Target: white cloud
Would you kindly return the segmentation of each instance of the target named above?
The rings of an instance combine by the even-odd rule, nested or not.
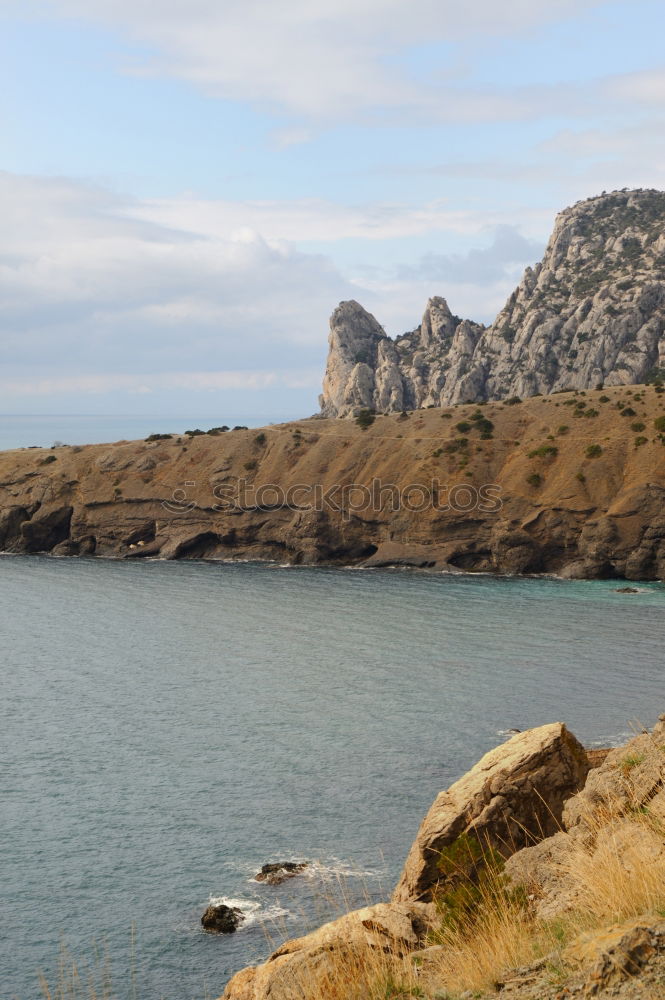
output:
[[[289,352],[311,352],[305,363],[314,364],[325,348],[326,318],[333,304],[355,291],[324,255],[300,253],[291,243],[268,241],[252,229],[204,233],[130,216],[137,203],[81,184],[0,174],[0,210],[3,220],[3,245],[0,254],[0,294],[3,304],[1,335],[5,370],[94,372],[105,371],[131,373],[196,370],[204,363],[212,371],[245,368],[257,361],[257,369],[280,369]]]
[[[149,47],[153,54],[145,62],[125,67],[128,72],[166,75],[183,79],[220,98],[255,102],[308,118],[357,117],[389,106],[393,115],[419,108],[440,121],[516,117],[535,112],[542,97],[525,90],[516,95],[500,95],[496,90],[470,93],[440,85],[440,76],[427,82],[410,75],[399,63],[399,56],[410,47],[485,37],[526,34],[535,27],[605,4],[605,0],[480,0],[471,5],[448,0],[356,0],[279,0],[160,0],[43,0],[40,8],[73,17],[100,21],[118,29],[124,36]]]
[[[400,270],[403,278],[416,277],[447,285],[460,284],[487,285],[517,276],[526,266],[534,263],[542,257],[544,246],[542,242],[525,238],[514,226],[504,224],[495,227],[491,246],[481,249],[473,248],[465,254],[449,254],[429,253],[423,256],[417,266],[405,266]]]
[[[306,370],[286,372],[264,371],[202,371],[167,373],[146,373],[139,376],[128,374],[97,374],[62,376],[37,378],[31,377],[0,379],[0,392],[4,396],[27,396],[88,395],[92,396],[110,393],[148,394],[182,390],[200,392],[214,392],[234,390],[259,391],[270,387],[293,388],[316,388],[320,382],[321,376],[320,370]]]
[[[506,209],[481,212],[455,208],[446,200],[442,199],[421,204],[389,203],[372,203],[354,206],[334,203],[323,199],[305,199],[285,201],[256,201],[234,202],[183,197],[172,199],[149,199],[127,207],[128,217],[214,237],[224,233],[235,233],[238,238],[243,229],[255,230],[270,241],[325,242],[353,239],[380,240],[409,237],[444,231],[465,235],[476,235],[481,225],[497,225],[507,222]]]
[[[648,105],[655,105],[661,108],[665,108],[665,68],[629,74],[621,75],[610,79],[607,86],[610,94],[625,100],[634,101]]]
[[[562,130],[541,145],[540,150],[555,163],[563,164],[562,175],[565,179],[566,200],[570,202],[602,191],[622,188],[665,187],[665,118],[662,114],[640,118],[632,125],[616,125],[606,123],[599,127],[576,130],[570,129]]]
[[[68,180],[24,177],[0,173],[0,210],[3,220],[3,244],[0,256],[1,337],[4,375],[0,390],[13,395],[192,392],[220,389],[314,387],[324,367],[328,315],[341,298],[358,298],[394,333],[415,327],[429,295],[446,294],[454,311],[484,319],[512,289],[511,264],[532,256],[530,242],[505,226],[501,215],[488,231],[488,213],[457,212],[442,204],[418,206],[383,205],[349,208],[325,202],[251,203],[205,202],[183,198],[160,202],[123,198],[108,191]],[[437,228],[443,234],[475,235],[483,245],[493,230],[498,234],[489,250],[473,251],[465,257],[428,257],[413,269],[358,267],[345,277],[326,255],[297,250],[295,241],[334,245],[340,237],[364,238],[369,262],[377,239],[430,233]]]

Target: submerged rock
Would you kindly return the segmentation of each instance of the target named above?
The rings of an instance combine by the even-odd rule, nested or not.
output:
[[[616,588],[615,591],[616,593],[627,594],[634,594],[639,592],[637,588],[626,586],[627,587]]]
[[[308,862],[290,862],[281,862],[264,864],[259,872],[255,875],[255,881],[264,882],[271,885],[278,885],[286,880],[295,876],[307,868]]]
[[[231,907],[225,904],[210,904],[205,911],[201,919],[201,924],[206,931],[225,934],[234,933],[245,918],[243,913],[238,907]]]

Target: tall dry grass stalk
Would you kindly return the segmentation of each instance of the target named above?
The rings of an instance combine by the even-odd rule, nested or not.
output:
[[[644,806],[641,794],[610,798],[604,807],[586,817],[587,836],[571,839],[569,851],[547,869],[549,886],[554,875],[574,904],[554,919],[539,919],[533,898],[507,885],[500,860],[491,850],[485,856],[482,876],[465,890],[463,884],[441,908],[441,924],[431,935],[431,943],[439,946],[427,956],[422,973],[418,964],[395,947],[342,949],[313,971],[310,966],[298,989],[303,1000],[406,1000],[444,996],[452,998],[467,991],[492,992],[511,970],[545,959],[547,973],[553,981],[564,979],[572,970],[565,957],[566,947],[580,934],[637,916],[665,915],[665,831],[656,814]],[[642,753],[637,760],[628,757],[618,765],[625,778],[647,761]],[[652,764],[660,769],[665,760],[665,754],[654,745]],[[337,894],[336,903],[344,902],[345,892]]]
[[[63,940],[59,954],[56,983],[50,984],[43,973],[39,973],[39,982],[45,1000],[114,1000],[115,995],[112,984],[111,963],[108,951],[100,948],[93,942],[92,958],[89,963],[76,961]]]
[[[556,919],[540,919],[532,897],[507,885],[499,858],[489,851],[480,876],[441,906],[441,925],[432,931],[431,941],[439,947],[429,953],[422,968],[387,939],[378,947],[354,945],[322,952],[316,964],[308,964],[300,980],[294,970],[291,994],[299,1000],[408,1000],[444,996],[452,998],[466,991],[481,992],[492,990],[510,970],[546,958],[552,978],[561,979],[569,973],[564,949],[580,934],[634,917],[665,916],[665,812],[651,807],[649,788],[665,770],[665,748],[648,743],[636,754],[627,754],[611,777],[624,787],[584,817],[585,835],[570,839],[567,851],[549,865],[547,883],[550,891],[554,878],[565,892],[569,905]],[[58,984],[53,992],[43,983],[45,1000],[112,1000],[108,958],[95,966],[97,979],[80,973],[65,951]],[[321,906],[327,920],[358,905],[357,889],[350,900],[348,888],[342,880],[324,888]],[[133,978],[133,1000],[137,992]]]
[[[441,986],[453,994],[469,990],[484,990],[493,987],[509,969],[528,964],[547,955],[554,970],[565,973],[564,949],[578,934],[636,917],[665,916],[665,827],[657,812],[645,804],[644,773],[648,771],[653,781],[665,770],[665,751],[652,741],[648,741],[638,754],[627,754],[616,769],[624,777],[622,795],[609,796],[605,804],[585,817],[586,836],[572,840],[572,849],[549,868],[547,874],[561,880],[569,899],[575,902],[556,919],[538,919],[527,899],[508,890],[498,868],[490,869],[487,881],[474,908],[451,928],[444,927],[438,936],[443,947],[436,971]]]

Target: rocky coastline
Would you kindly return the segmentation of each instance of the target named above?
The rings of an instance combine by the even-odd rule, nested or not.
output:
[[[0,453],[0,552],[128,559],[214,559],[269,560],[298,565],[390,566],[503,574],[555,574],[570,578],[661,580],[665,578],[665,393],[659,384],[553,394],[529,399],[428,409],[371,417],[368,421],[312,419],[258,429],[161,436],[143,441],[46,449],[23,449]]]
[[[627,745],[610,750],[587,751],[561,722],[516,734],[483,757],[469,772],[437,797],[421,825],[391,900],[350,912],[300,938],[284,942],[264,963],[239,971],[226,986],[222,1000],[377,1000],[381,997],[432,1000],[508,997],[518,1000],[562,1000],[574,996],[663,998],[665,981],[665,880],[665,715],[651,731],[639,730]]]

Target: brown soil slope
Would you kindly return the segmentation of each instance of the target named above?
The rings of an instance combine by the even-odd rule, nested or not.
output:
[[[520,403],[503,402],[380,416],[365,431],[348,420],[320,419],[212,435],[49,449],[24,449],[0,453],[0,551],[119,557],[275,559],[295,563],[396,564],[510,573],[553,572],[570,576],[657,579],[665,578],[665,435],[657,422],[665,413],[665,394],[650,385],[537,397]]]

